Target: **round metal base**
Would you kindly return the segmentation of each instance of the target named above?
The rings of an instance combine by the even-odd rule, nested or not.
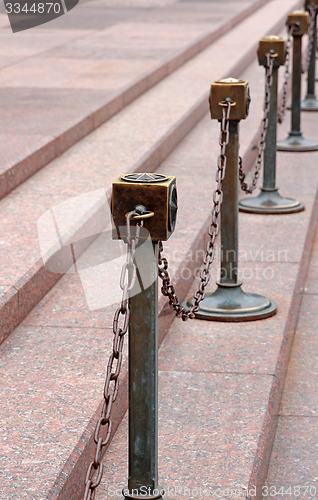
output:
[[[277,143],[277,151],[289,151],[294,152],[292,151],[298,152],[313,151],[318,150],[318,142],[309,141],[303,138],[302,134],[294,134],[290,133],[288,137],[284,140]]]
[[[239,210],[246,213],[265,214],[283,214],[296,213],[304,210],[304,204],[296,200],[289,198],[283,198],[278,192],[278,188],[267,190],[261,187],[261,191],[258,196],[244,199],[239,202]]]
[[[301,111],[318,111],[318,101],[315,96],[307,96],[301,103]]]
[[[217,288],[214,293],[206,294],[204,299],[200,304],[200,310],[194,315],[198,319],[217,321],[232,322],[249,321],[263,319],[274,315],[277,311],[276,303],[258,294],[245,293],[241,288],[242,283],[233,284],[217,283]],[[191,300],[184,304],[188,307],[191,305]]]

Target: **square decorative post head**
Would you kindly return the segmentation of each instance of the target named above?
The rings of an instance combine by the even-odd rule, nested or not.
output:
[[[170,176],[154,173],[134,173],[122,175],[113,183],[112,190],[112,207],[113,239],[123,239],[127,236],[125,228],[126,226],[126,214],[134,210],[139,211],[141,206],[140,217],[144,222],[144,227],[148,230],[153,241],[167,241],[175,228],[177,212],[177,200],[176,179],[174,176]],[[151,215],[149,218],[144,216],[148,214]],[[132,234],[135,227],[132,226]],[[133,217],[132,220],[139,218]],[[147,213],[143,212],[144,208]]]
[[[230,99],[232,103],[230,120],[240,121],[248,116],[250,100],[249,86],[247,81],[235,79],[236,78],[227,78],[211,83],[210,100],[210,111],[212,119],[222,120],[223,113],[222,108],[227,99]]]
[[[267,65],[267,60],[266,56],[269,52],[273,54],[274,67],[278,67],[285,64],[285,40],[278,36],[273,35],[269,36],[260,39],[257,53],[259,62],[260,65],[265,66]]]
[[[292,26],[294,26],[293,32],[293,36],[302,36],[308,33],[309,19],[308,13],[304,11],[298,10],[296,10],[290,13],[289,12],[287,19],[287,23],[286,23],[288,28]]]

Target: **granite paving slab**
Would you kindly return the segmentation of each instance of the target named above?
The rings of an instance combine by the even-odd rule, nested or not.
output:
[[[8,25],[0,26],[0,58],[1,84],[7,107],[10,111],[3,115],[4,132],[8,137],[5,156],[0,160],[0,198],[5,195],[51,160],[51,156],[45,151],[40,156],[36,139],[33,144],[32,135],[27,146],[16,155],[12,142],[19,142],[18,132],[22,127],[24,132],[34,129],[34,123],[40,125],[38,131],[51,152],[52,140],[45,142],[47,136],[53,136],[56,155],[63,152],[158,82],[208,46],[268,0],[248,0],[247,2],[230,4],[226,10],[222,5],[218,23],[202,23],[201,15],[195,4],[188,4],[187,12],[192,14],[192,25],[178,18],[173,24],[162,25],[155,17],[158,9],[166,20],[171,18],[174,6],[156,2],[116,5],[99,2],[82,2],[68,13],[51,22],[29,30],[12,34]],[[65,103],[61,102],[61,91],[67,93],[68,88],[78,106],[65,112]],[[21,108],[16,99],[14,88],[28,93],[33,100]],[[219,11],[217,3],[204,8],[205,13]],[[90,103],[82,114],[83,92]],[[44,104],[39,115],[37,102],[40,97]],[[145,16],[138,22],[138,17],[141,13]],[[9,155],[11,162],[5,161]],[[21,152],[25,161],[20,158]]]
[[[318,381],[316,351],[317,353],[317,312],[318,298],[317,291],[309,294],[307,285],[312,279],[312,264],[317,253],[318,244],[317,231],[311,251],[312,257],[309,264],[306,282],[304,287],[301,306],[281,404],[279,411],[278,425],[270,462],[267,480],[265,487],[282,498],[301,497],[311,500],[317,498],[318,490],[317,466],[318,462],[317,435]]]
[[[1,268],[6,285],[12,285],[20,294],[21,284],[30,283],[33,295],[20,300],[26,315],[41,297],[41,290],[46,293],[54,281],[54,276],[43,268],[38,244],[37,223],[46,210],[51,209],[73,196],[80,195],[91,190],[105,189],[108,193],[113,180],[123,172],[139,170],[155,170],[187,133],[207,111],[206,97],[211,80],[206,71],[207,62],[214,61],[213,72],[215,79],[239,73],[252,57],[255,61],[255,52],[242,52],[242,47],[255,44],[257,39],[255,25],[261,18],[264,31],[274,29],[285,20],[282,11],[287,12],[293,3],[288,0],[276,0],[258,11],[215,43],[123,110],[41,171],[34,175],[0,202],[0,219],[3,225],[1,230],[6,237],[1,249]],[[50,95],[51,90],[45,90],[38,104],[32,131],[40,132],[46,95]],[[257,126],[248,130],[252,135],[244,134],[246,149],[254,136],[262,111],[259,104],[250,118]],[[60,89],[62,99],[61,108],[76,110],[76,96]],[[34,102],[30,89],[17,88],[9,90],[24,103]],[[95,99],[81,88],[81,100],[83,109]],[[257,67],[255,84],[250,86],[256,88],[259,82],[263,82],[263,71]],[[214,156],[218,154],[217,148],[218,126],[214,123]],[[238,36],[242,27],[244,35],[240,33],[240,44],[230,50],[234,36]],[[82,135],[88,131],[90,118],[83,118]],[[21,122],[21,131],[29,134],[26,124]],[[279,12],[282,17],[277,18],[273,27],[272,17]],[[37,287],[32,286],[32,275],[37,277]],[[227,57],[219,58],[219,52],[226,50]],[[210,146],[206,157],[210,161],[212,150]],[[80,224],[75,214],[74,226]],[[57,117],[58,112],[52,103],[52,108]],[[12,208],[19,206],[19,213]],[[61,143],[58,151],[64,150]],[[5,336],[9,333],[8,324]],[[31,163],[31,170],[36,167]],[[16,326],[17,320],[11,323]],[[59,273],[55,279],[61,278]]]
[[[251,257],[240,263],[246,287],[275,299],[279,310],[275,317],[255,323],[231,326],[197,321],[185,326],[168,314],[165,299],[160,299],[161,340],[168,331],[160,354],[162,386],[160,400],[165,415],[169,414],[169,420],[162,418],[160,423],[165,447],[161,448],[162,466],[160,470],[161,483],[170,486],[182,475],[186,477],[188,486],[209,485],[213,488],[241,485],[240,494],[243,499],[247,488],[262,485],[263,466],[272,441],[271,418],[279,400],[279,384],[283,378],[285,362],[295,325],[293,315],[297,314],[300,263],[289,252],[284,262],[276,256],[271,262],[261,255],[258,261]],[[100,310],[93,314],[87,310],[77,275],[66,275],[20,326],[4,343],[5,351],[2,368],[11,380],[17,363],[29,372],[35,362],[39,362],[44,380],[49,380],[52,394],[59,394],[65,363],[69,381],[63,388],[63,400],[71,413],[71,418],[52,400],[50,419],[56,418],[58,427],[73,428],[72,438],[65,443],[65,435],[41,432],[41,444],[45,440],[47,447],[58,448],[60,454],[49,478],[47,470],[43,481],[38,474],[38,491],[34,491],[33,474],[27,476],[20,491],[29,499],[46,494],[48,498],[77,499],[83,485],[83,475],[93,452],[92,433],[100,406],[104,367],[111,339],[110,310]],[[206,116],[161,166],[158,172],[177,174],[180,197],[180,208],[176,232],[165,247],[173,277],[177,277],[182,299],[186,294],[202,255],[202,246],[197,243],[207,230],[213,177],[209,175],[211,186],[206,183],[207,197],[202,197],[202,188],[189,174],[189,166],[196,166],[198,178],[201,172],[214,171],[218,149],[217,132],[213,137],[211,121]],[[240,223],[244,220],[253,235],[255,247],[264,245],[264,250],[270,249],[272,233],[283,233],[281,250],[285,250],[296,244],[304,249],[317,182],[316,153],[305,154],[311,174],[310,181],[305,190],[307,210],[301,214],[273,219],[271,225],[264,225],[262,218],[240,214]],[[125,428],[123,423],[106,455],[106,468],[103,488],[97,493],[101,496],[110,485],[117,484],[124,486],[126,481]],[[171,434],[176,425],[184,429],[183,418],[190,418],[185,410],[193,400],[193,384],[199,378],[201,384],[195,393],[199,401],[194,413],[195,420],[203,430],[203,443],[193,434]],[[77,346],[77,331],[84,333],[96,347],[101,330],[105,335],[105,344],[101,344],[97,364],[93,356],[86,360],[84,352],[86,340],[79,333],[80,355],[72,351],[73,340]],[[201,355],[205,357],[208,348],[212,350],[209,360],[196,364],[193,355],[200,346],[199,341],[194,349],[188,328],[193,328],[194,337],[207,332]],[[15,484],[21,488],[20,461],[10,458],[5,476],[18,475],[17,483],[6,483],[10,496],[16,495]],[[116,428],[120,423],[127,407],[126,391],[127,377],[123,372],[122,387],[114,419]],[[84,382],[85,397],[74,398],[74,387],[80,383],[75,375],[84,369],[89,371],[88,381],[97,380],[98,384]],[[38,407],[45,408],[46,392],[40,378],[31,377],[32,387],[39,396]],[[60,350],[65,359],[56,377],[51,377],[51,362],[41,362],[42,348],[46,359],[58,360]],[[184,346],[179,345],[180,361],[173,351],[172,342],[180,328],[185,338]],[[282,156],[284,179],[294,175],[294,166],[287,155]],[[247,255],[251,242],[250,233],[240,232],[240,245]],[[32,338],[40,353],[33,361],[33,349],[24,350],[24,332],[27,339]],[[298,225],[302,229],[296,243],[289,239],[290,227]],[[17,392],[28,390],[27,376],[23,382],[16,380]],[[36,454],[31,439],[28,450],[30,468]],[[38,428],[44,417],[40,412],[29,425]],[[4,419],[9,419],[12,402],[7,397]],[[312,128],[316,117],[309,115],[304,120]],[[39,198],[46,195],[37,193],[35,183],[31,191]],[[76,430],[73,421],[73,405],[76,405]],[[271,270],[270,279],[262,274],[266,268]],[[177,404],[172,403],[171,392],[178,398]],[[186,278],[181,272],[187,268],[191,269]],[[50,345],[43,339],[49,336],[53,337]],[[224,421],[224,435],[220,429],[220,421]],[[231,408],[226,414],[225,398]],[[218,350],[222,352],[223,360],[217,358]],[[106,282],[103,293],[110,293]],[[17,429],[24,437],[25,428]],[[214,418],[207,419],[207,409]],[[63,343],[64,334],[67,341],[67,349]],[[198,480],[198,470],[203,471]]]

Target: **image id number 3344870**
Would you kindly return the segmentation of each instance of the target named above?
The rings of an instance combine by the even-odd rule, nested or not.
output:
[[[270,497],[277,498],[286,496],[290,496],[291,499],[298,498],[314,499],[317,498],[317,488],[313,485],[291,485],[287,487],[271,486],[262,486],[262,494],[264,498]]]
[[[6,12],[9,14],[31,14],[29,13],[36,14],[48,14],[52,13],[59,14],[61,10],[61,4],[57,2],[36,2],[32,3],[26,2],[5,2]]]

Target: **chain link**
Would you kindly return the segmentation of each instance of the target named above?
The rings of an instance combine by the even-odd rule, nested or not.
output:
[[[276,52],[270,52],[266,54],[265,91],[264,106],[264,112],[262,122],[262,128],[260,137],[258,145],[258,153],[256,161],[254,168],[254,175],[251,183],[249,187],[245,181],[246,175],[243,170],[242,158],[239,155],[239,180],[241,185],[241,189],[245,192],[249,194],[253,192],[256,188],[262,164],[263,154],[264,156],[265,143],[268,125],[268,115],[270,108],[270,98],[271,92],[274,61],[275,56]]]
[[[140,228],[144,225],[142,220],[136,224],[136,230],[134,238],[131,235],[131,230],[130,223],[132,216],[140,214],[132,210],[127,216],[126,222],[127,226],[127,235],[126,239],[127,247],[127,254],[126,261],[123,266],[120,279],[120,287],[123,292],[121,303],[114,314],[113,325],[113,344],[106,371],[106,378],[104,388],[104,401],[100,417],[97,423],[94,434],[94,441],[96,445],[95,457],[88,467],[85,482],[85,491],[83,500],[94,500],[96,491],[101,481],[103,473],[102,454],[103,450],[110,440],[112,427],[111,414],[113,404],[116,400],[118,394],[119,384],[119,376],[122,364],[124,337],[128,329],[129,323],[130,312],[128,304],[129,296],[129,292],[134,286],[136,279],[135,250],[140,234]],[[104,437],[101,436],[102,428]]]
[[[290,64],[291,44],[293,31],[295,27],[294,25],[290,25],[288,31],[288,35],[286,43],[285,65],[284,80],[282,94],[282,99],[280,109],[277,114],[278,118],[278,124],[282,124],[285,116],[287,103],[287,96],[288,84],[290,76]]]
[[[308,70],[310,62],[311,57],[311,53],[313,49],[314,35],[316,19],[316,5],[312,3],[309,3],[307,7],[309,14],[308,38],[308,42],[305,62],[304,63],[302,67],[302,73],[306,73]]]
[[[161,290],[163,295],[169,297],[169,305],[175,312],[177,317],[179,317],[184,321],[194,318],[200,303],[205,298],[205,289],[210,279],[210,268],[213,262],[215,254],[215,240],[219,232],[219,224],[218,220],[221,209],[223,198],[222,184],[225,176],[227,158],[225,153],[229,140],[229,122],[231,107],[234,103],[230,99],[226,99],[223,103],[223,115],[221,123],[221,128],[219,140],[220,148],[220,153],[218,157],[217,164],[216,180],[217,186],[213,194],[212,220],[208,232],[210,236],[200,275],[200,284],[198,289],[194,295],[192,305],[187,309],[182,306],[177,296],[168,271],[168,262],[166,258],[162,256],[163,248],[162,242],[159,242],[159,251],[158,274],[162,281],[162,286]]]

